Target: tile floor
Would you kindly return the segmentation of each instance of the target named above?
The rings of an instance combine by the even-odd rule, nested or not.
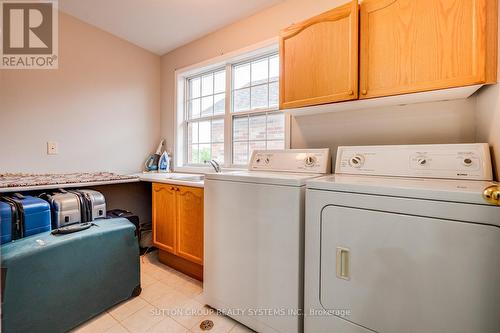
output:
[[[203,290],[202,283],[168,267],[160,263],[157,258],[157,252],[153,252],[141,257],[141,279],[142,293],[137,297],[121,303],[78,327],[71,332],[76,333],[161,333],[201,332],[200,323],[208,318],[214,322],[214,327],[210,330],[204,332],[227,333],[254,332],[228,317],[219,314],[202,304],[202,294]]]

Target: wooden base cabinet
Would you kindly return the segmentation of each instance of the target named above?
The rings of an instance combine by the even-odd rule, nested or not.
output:
[[[152,195],[153,239],[153,243],[160,251],[159,260],[186,274],[196,278],[202,280],[203,250],[203,189],[199,188],[159,183],[154,183]]]

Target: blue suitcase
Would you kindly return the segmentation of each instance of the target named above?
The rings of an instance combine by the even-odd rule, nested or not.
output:
[[[0,245],[12,241],[12,218],[13,212],[10,205],[0,200]]]
[[[50,206],[45,200],[31,196],[25,196],[18,193],[11,196],[2,196],[0,204],[1,243],[3,244],[12,240],[33,235],[39,233],[51,230],[51,213]]]
[[[112,219],[95,221],[93,226],[88,229],[69,234],[54,235],[49,232],[42,233],[2,245],[1,249],[2,283],[2,332],[32,332],[65,332],[73,328],[116,304],[140,293],[140,277],[139,250],[135,226],[125,218]]]

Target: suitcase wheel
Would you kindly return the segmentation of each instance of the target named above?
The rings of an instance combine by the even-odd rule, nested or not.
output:
[[[142,291],[142,289],[140,285],[136,286],[132,292],[131,298],[132,297],[136,297],[140,295]]]

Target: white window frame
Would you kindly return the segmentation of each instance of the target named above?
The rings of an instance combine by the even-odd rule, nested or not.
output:
[[[186,144],[183,153],[188,154],[188,147],[186,143],[188,142],[188,123],[199,123],[203,121],[224,120],[224,127],[225,125],[225,117],[227,105],[227,97],[225,97],[225,110],[224,114],[204,116],[201,115],[197,118],[193,118],[189,119],[189,102],[191,97],[189,95],[189,80],[193,78],[200,77],[200,79],[205,75],[210,73],[214,74],[217,72],[224,70],[227,76],[226,67],[219,67],[206,71],[202,71],[195,75],[193,75],[184,78],[184,100],[183,125],[182,123],[184,133],[183,134],[183,143]],[[190,168],[198,168],[203,165],[197,164],[188,164],[185,157],[183,160],[183,166]],[[226,139],[225,126],[224,128],[224,140]],[[227,85],[224,91],[225,95],[227,95]],[[213,144],[212,137],[211,138],[210,146]],[[202,99],[202,95],[200,95],[200,104]],[[224,149],[226,149],[225,140],[224,142]],[[216,95],[213,91],[212,96]],[[226,86],[227,84],[227,77],[226,79]]]
[[[246,61],[278,52],[278,38],[274,38],[230,53],[190,66],[175,71],[175,103],[174,122],[175,126],[174,131],[175,148],[174,153],[174,170],[182,172],[205,172],[210,170],[210,166],[194,165],[187,165],[187,107],[186,103],[187,83],[187,79],[194,76],[226,67],[225,109],[226,111],[222,117],[224,118],[224,151],[225,156],[223,169],[243,169],[247,167],[245,165],[232,165],[232,139],[233,117],[238,116],[271,113],[269,112],[278,111],[279,107],[275,108],[254,110],[241,112],[230,112],[232,105],[232,70],[233,66]],[[290,126],[291,116],[288,114],[284,114],[285,120],[285,149],[290,149]],[[211,116],[206,118],[214,118]]]

